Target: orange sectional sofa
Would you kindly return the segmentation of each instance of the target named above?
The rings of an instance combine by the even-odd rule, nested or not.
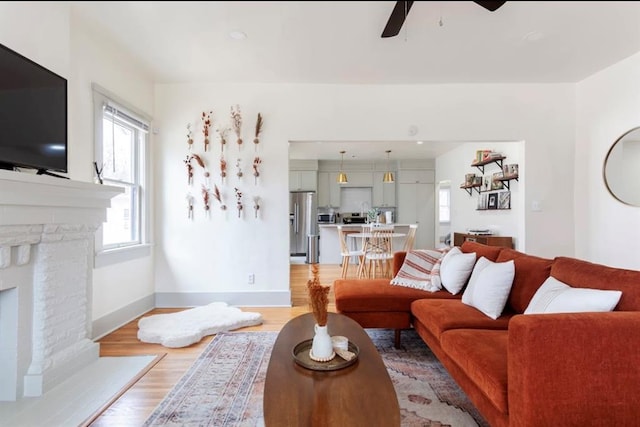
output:
[[[444,290],[433,293],[389,284],[389,279],[335,280],[336,310],[354,319],[365,328],[390,328],[396,330],[396,345],[400,346],[400,330],[413,327],[492,426],[580,426],[595,425],[636,426],[640,416],[640,272],[613,268],[567,257],[548,259],[528,255],[512,249],[492,247],[466,241],[461,247],[462,251],[497,262],[515,261],[515,276],[504,313],[495,321],[474,308],[461,302],[461,293],[455,296]],[[623,291],[614,312],[595,313],[523,314],[537,290],[550,275],[572,287]],[[396,253],[394,260],[395,274],[401,268],[405,253]]]

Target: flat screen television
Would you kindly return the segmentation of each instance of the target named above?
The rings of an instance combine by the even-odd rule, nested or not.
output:
[[[14,170],[19,167],[37,169],[39,174],[51,171],[67,172],[67,80],[5,46],[0,44],[0,168]]]

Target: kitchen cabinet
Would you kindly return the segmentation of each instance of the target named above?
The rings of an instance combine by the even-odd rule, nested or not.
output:
[[[289,191],[317,191],[317,179],[318,179],[316,171],[289,171]]]
[[[352,172],[344,170],[347,176],[348,182],[342,185],[342,187],[373,187],[373,176],[372,172]]]
[[[318,181],[317,185],[318,199],[318,207],[340,207],[340,184],[337,183],[338,172],[318,172]]]
[[[397,174],[398,178],[397,180],[399,184],[406,183],[435,183],[435,171],[431,169],[425,169],[423,170],[399,170]]]
[[[435,247],[435,183],[426,183],[414,182],[412,183],[398,183],[397,188],[398,203],[397,206],[397,217],[396,222],[410,224],[414,223],[418,224],[415,241],[414,248],[419,249],[429,249]]]
[[[380,207],[392,207],[396,206],[396,183],[383,183],[383,177],[386,172],[373,172],[373,188],[372,199],[373,206]]]

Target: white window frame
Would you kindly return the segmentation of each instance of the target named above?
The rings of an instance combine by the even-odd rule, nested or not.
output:
[[[451,220],[451,189],[449,186],[443,187],[438,188],[438,219],[440,224],[449,224]],[[442,219],[442,211],[444,207],[448,212],[448,219],[444,221]],[[442,192],[447,193],[447,199],[448,203],[444,204],[442,202],[442,198],[441,196]]]
[[[95,248],[94,267],[101,267],[151,255],[150,212],[150,197],[148,187],[150,181],[149,166],[150,157],[149,152],[150,138],[148,133],[152,119],[147,115],[95,83],[92,85],[94,106],[94,126],[95,160],[99,167],[103,164],[102,158],[103,148],[103,122],[105,105],[113,108],[138,122],[145,136],[139,139],[136,156],[137,188],[139,209],[138,220],[133,226],[138,228],[138,235],[139,241],[124,245],[116,245],[108,246],[103,244],[103,226],[95,232]]]

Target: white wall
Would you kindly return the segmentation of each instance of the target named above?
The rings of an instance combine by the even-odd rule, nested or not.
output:
[[[576,199],[575,204],[576,220],[575,224],[576,246],[576,256],[593,261],[623,268],[640,269],[640,208],[625,205],[617,201],[607,192],[602,176],[603,162],[609,147],[624,133],[640,124],[640,52],[592,76],[577,84],[577,120],[575,172]]]
[[[91,84],[95,82],[139,109],[153,115],[153,87],[150,77],[145,70],[135,59],[124,54],[122,49],[93,31],[90,25],[72,15],[71,40],[71,74],[69,83],[70,145],[69,158],[71,167],[70,171],[73,179],[85,181],[93,181],[94,140],[93,121],[93,95]],[[94,269],[93,276],[93,320],[99,320],[111,315],[116,327],[119,323],[139,314],[140,306],[132,310],[126,308],[138,301],[148,299],[147,306],[153,303],[154,284],[153,279],[153,256],[147,256],[126,262]],[[110,329],[103,321],[97,329]],[[150,135],[153,156],[153,135]],[[121,313],[119,319],[117,313]]]
[[[67,2],[0,2],[0,42],[6,46],[62,76],[68,79],[70,68],[70,51],[69,40],[70,36],[69,21],[69,6]]]
[[[202,293],[221,292],[288,291],[288,159],[287,140],[406,140],[410,124],[419,128],[416,138],[428,140],[489,141],[525,141],[527,191],[524,206],[530,206],[532,200],[538,200],[543,210],[528,215],[524,234],[527,252],[542,256],[573,255],[573,167],[575,119],[575,86],[570,84],[492,85],[397,85],[381,86],[359,85],[273,85],[161,84],[156,86],[155,118],[160,127],[156,168],[157,198],[156,209],[157,215],[156,290],[163,293],[193,292]],[[202,110],[214,110],[214,124],[227,121],[231,104],[240,104],[245,118],[244,140],[250,142],[257,112],[261,112],[265,119],[265,128],[259,153],[263,160],[263,178],[259,187],[242,184],[249,194],[259,192],[264,201],[261,221],[235,218],[233,185],[225,186],[229,209],[226,220],[215,206],[210,220],[202,217],[201,204],[196,206],[196,220],[187,221],[185,195],[188,189],[183,161],[186,154],[186,124],[197,123]],[[217,177],[219,145],[213,144],[214,151],[205,157],[214,164],[212,175]],[[248,273],[255,273],[256,285],[247,285]],[[193,193],[200,204],[199,188],[193,188]],[[201,143],[196,141],[196,150],[201,153]]]
[[[469,228],[490,228],[496,235],[513,237],[516,250],[525,251],[525,191],[526,187],[525,182],[526,169],[523,160],[524,142],[496,142],[476,143],[468,142],[436,158],[436,182],[451,180],[451,232],[465,233]],[[464,181],[465,174],[472,173],[482,175],[481,171],[474,167],[470,166],[475,157],[475,151],[489,149],[503,154],[506,158],[504,164],[518,164],[521,177],[518,181],[510,180],[511,202],[511,210],[486,210],[480,211],[476,209],[479,196],[475,189],[470,196],[467,191],[459,188]],[[485,165],[484,176],[501,171],[496,164]]]

